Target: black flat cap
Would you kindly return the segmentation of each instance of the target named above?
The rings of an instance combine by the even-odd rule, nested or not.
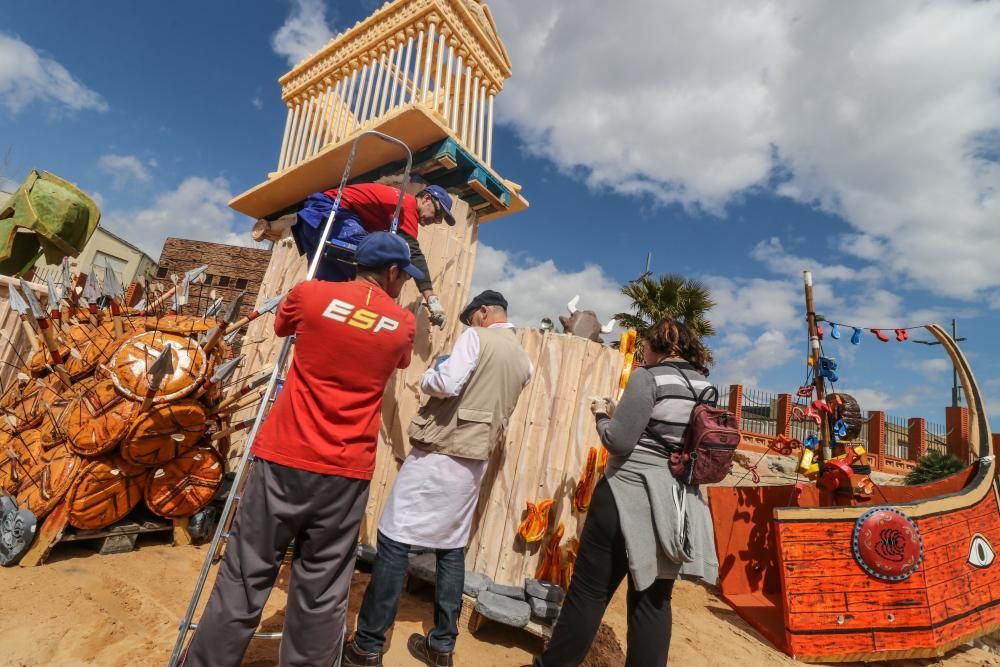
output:
[[[508,307],[508,302],[499,292],[491,290],[485,290],[474,298],[465,308],[462,312],[459,318],[462,323],[468,326],[471,326],[469,319],[474,312],[483,306],[500,306],[506,311]]]

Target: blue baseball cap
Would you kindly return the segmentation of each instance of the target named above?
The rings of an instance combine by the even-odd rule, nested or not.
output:
[[[452,198],[443,187],[436,185],[427,185],[421,193],[430,195],[442,208],[447,225],[454,226],[456,222],[451,212],[452,204]]]
[[[379,269],[392,265],[396,265],[418,281],[424,279],[424,274],[411,263],[411,254],[407,242],[397,235],[389,232],[374,232],[367,235],[358,245],[355,255],[355,259],[359,267]]]

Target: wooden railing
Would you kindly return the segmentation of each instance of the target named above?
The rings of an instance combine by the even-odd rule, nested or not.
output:
[[[278,173],[294,167],[330,146],[344,142],[358,132],[373,127],[407,107],[417,106],[431,112],[471,154],[488,166],[492,158],[494,100],[510,70],[504,51],[483,8],[475,10],[459,0],[397,0],[331,41],[329,45],[282,77],[283,97],[288,109],[277,167]]]

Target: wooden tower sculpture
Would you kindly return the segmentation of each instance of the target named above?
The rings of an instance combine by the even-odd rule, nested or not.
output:
[[[517,185],[502,178],[492,169],[494,102],[512,68],[488,7],[474,0],[395,0],[335,38],[280,79],[282,98],[288,109],[276,170],[262,183],[237,196],[230,204],[234,209],[256,218],[267,216],[304,199],[309,193],[337,186],[353,139],[361,130],[377,130],[403,140],[414,153],[414,172],[458,194],[476,213],[480,222],[527,208]],[[397,148],[374,140],[361,146],[350,175],[360,181],[400,159]]]

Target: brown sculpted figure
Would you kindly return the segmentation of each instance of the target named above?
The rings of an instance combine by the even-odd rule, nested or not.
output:
[[[559,316],[559,320],[563,327],[565,333],[589,339],[599,343],[604,342],[600,334],[609,334],[614,330],[616,323],[612,318],[607,324],[602,325],[594,311],[588,310],[584,311],[576,310],[580,297],[576,296],[568,303],[569,317]]]

